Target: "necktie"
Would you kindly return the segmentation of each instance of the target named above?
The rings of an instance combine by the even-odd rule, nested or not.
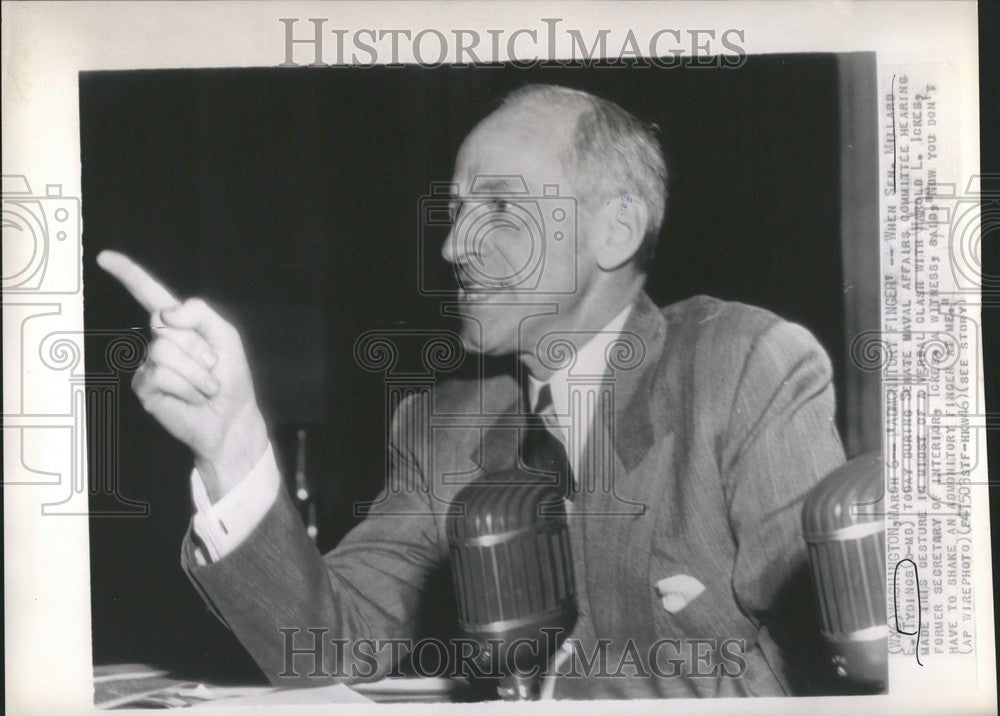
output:
[[[536,470],[553,473],[548,479],[554,480],[561,494],[569,500],[574,499],[573,477],[565,446],[549,429],[546,424],[546,415],[554,415],[554,410],[550,386],[544,385],[540,391],[533,411],[529,415],[521,446],[521,459],[525,465]]]

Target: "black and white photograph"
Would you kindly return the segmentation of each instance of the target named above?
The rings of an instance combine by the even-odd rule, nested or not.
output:
[[[294,686],[372,682],[390,675],[458,699],[584,699],[749,696],[878,692],[885,688],[884,518],[840,516],[853,501],[881,499],[878,384],[850,351],[858,326],[878,327],[873,54],[747,56],[662,67],[625,63],[588,66],[97,72],[80,77],[86,320],[88,327],[127,328],[89,341],[90,366],[103,360],[110,342],[131,338],[144,356],[121,403],[117,491],[93,497],[91,512],[123,514],[90,525],[95,665],[142,662],[178,675]],[[140,500],[150,504],[148,519],[126,518]]]
[[[63,687],[85,711],[208,708],[290,710],[407,704],[473,710],[544,700],[569,710],[611,701],[628,708],[797,710],[841,703],[850,713],[924,703],[930,683],[941,683],[957,711],[983,709],[995,680],[986,454],[990,418],[982,377],[984,311],[1000,294],[981,266],[991,179],[973,167],[967,51],[954,49],[971,13],[964,2],[922,63],[900,37],[926,38],[932,23],[903,13],[912,3],[818,3],[776,35],[769,28],[786,4],[734,3],[731,17],[698,3],[567,4],[565,13],[512,3],[509,17],[486,22],[477,4],[399,6],[198,3],[109,11],[104,25],[50,22],[68,60],[47,93],[72,100],[41,116],[24,38],[53,7],[18,5],[3,93],[24,95],[24,110],[3,114],[11,133],[51,131],[39,158],[67,153],[72,180],[34,169],[25,145],[7,154],[3,182],[5,359],[5,522],[9,616],[40,612],[66,583],[65,613],[5,619],[11,644],[32,644],[8,663],[21,670],[58,638],[60,657],[81,667]],[[24,687],[19,705],[59,700]]]

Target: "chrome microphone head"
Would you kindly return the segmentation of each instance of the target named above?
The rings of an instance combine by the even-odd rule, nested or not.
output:
[[[879,453],[867,453],[855,458],[823,479],[807,496],[802,509],[803,530],[808,549],[810,566],[819,606],[823,638],[838,676],[883,691],[887,683],[888,645],[888,626],[886,612],[886,555],[883,489],[883,461]]]
[[[453,583],[459,608],[459,625],[464,635],[476,641],[481,647],[476,663],[487,674],[499,669],[506,677],[500,693],[506,698],[533,698],[537,693],[537,678],[576,623],[577,607],[573,567],[564,500],[556,486],[539,484],[536,477],[514,469],[468,485],[456,495],[447,525]]]

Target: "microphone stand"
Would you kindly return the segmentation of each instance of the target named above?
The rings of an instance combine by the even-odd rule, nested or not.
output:
[[[550,658],[548,670],[542,672],[536,671],[528,676],[515,672],[502,677],[497,688],[497,693],[503,701],[529,701],[552,700],[554,684],[549,680],[557,677],[559,668],[572,655],[573,647],[571,641],[564,641],[558,650]]]
[[[540,699],[540,693],[541,679],[539,674],[528,676],[514,673],[506,675],[502,678],[497,690],[499,697],[505,701],[536,701]]]

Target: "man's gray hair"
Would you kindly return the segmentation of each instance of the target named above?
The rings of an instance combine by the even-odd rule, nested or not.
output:
[[[666,209],[668,172],[658,139],[656,126],[642,121],[614,103],[587,93],[556,85],[532,84],[514,90],[503,99],[502,107],[537,109],[541,111],[552,109],[578,113],[572,145],[562,160],[575,183],[574,190],[584,203],[595,208],[599,203],[624,200],[628,196],[638,197],[648,210],[648,219],[642,244],[636,255],[636,263],[641,270],[647,271],[652,261]]]

